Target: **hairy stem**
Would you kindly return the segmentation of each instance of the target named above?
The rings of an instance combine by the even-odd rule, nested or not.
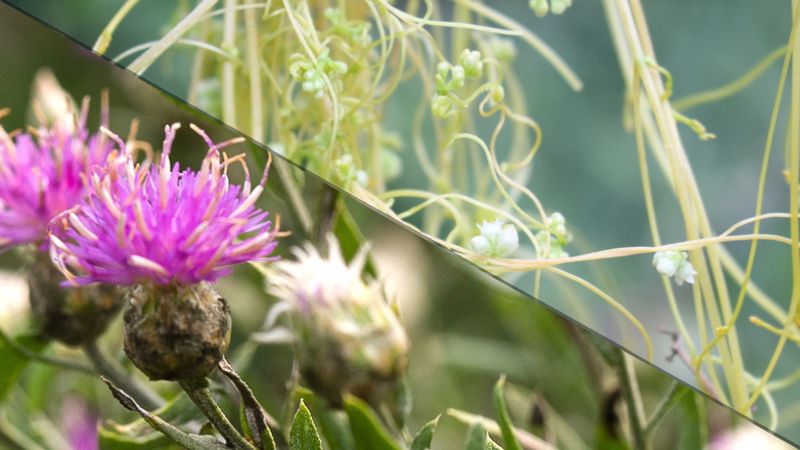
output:
[[[232,424],[222,411],[212,396],[209,390],[206,386],[206,380],[180,380],[179,384],[189,397],[226,440],[230,444],[234,446],[237,450],[256,450],[254,446],[247,441]]]

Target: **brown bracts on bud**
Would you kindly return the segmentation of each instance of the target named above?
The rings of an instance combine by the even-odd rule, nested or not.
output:
[[[136,366],[152,380],[188,380],[204,378],[211,373],[220,361],[230,342],[231,319],[227,303],[208,283],[202,282],[194,285],[134,285],[128,288],[126,294],[128,305],[124,313],[124,351]]]
[[[275,311],[290,311],[294,333],[295,352],[304,381],[316,392],[335,405],[340,404],[343,394],[353,394],[373,404],[379,404],[390,398],[407,372],[410,347],[409,339],[394,307],[382,291],[380,283],[374,280],[364,280],[361,275],[368,247],[364,246],[348,265],[344,260],[338,242],[334,236],[328,235],[328,256],[323,256],[311,244],[293,250],[297,260],[276,262],[268,277],[270,293],[280,300]]]
[[[103,333],[122,305],[122,302],[116,287],[101,285],[93,285],[78,287],[63,287],[64,277],[43,253],[36,252],[34,260],[25,272],[29,288],[29,296],[33,314],[43,333],[48,337],[70,346],[80,346],[93,341]]]

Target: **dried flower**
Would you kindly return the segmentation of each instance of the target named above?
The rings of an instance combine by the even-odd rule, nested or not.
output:
[[[336,404],[343,393],[352,393],[370,401],[387,393],[404,373],[408,363],[409,341],[395,310],[384,297],[380,284],[376,281],[366,282],[362,280],[361,273],[365,262],[367,247],[363,247],[349,265],[344,261],[337,240],[328,235],[328,256],[324,257],[311,245],[293,249],[296,261],[281,261],[275,264],[269,278],[269,292],[281,301],[273,307],[278,311],[290,311],[292,315],[299,363],[306,381],[317,391]]]
[[[259,184],[251,189],[249,175],[242,187],[230,184],[227,175],[228,165],[242,158],[221,159],[220,149],[240,139],[216,145],[201,130],[194,128],[207,142],[210,148],[199,171],[181,170],[178,164],[171,165],[169,155],[178,125],[167,126],[162,156],[158,165],[136,164],[130,154],[122,155],[101,172],[92,175],[90,195],[76,208],[62,214],[53,224],[51,249],[53,259],[73,284],[102,283],[128,285],[142,282],[160,285],[193,284],[203,281],[213,281],[231,272],[232,266],[250,261],[267,261],[276,246],[277,231],[272,229],[266,213],[256,207],[255,203],[265,188],[267,170]]]

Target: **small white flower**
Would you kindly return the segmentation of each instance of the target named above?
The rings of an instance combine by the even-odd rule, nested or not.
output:
[[[685,281],[690,284],[694,284],[695,278],[694,278],[697,272],[688,260],[685,260],[684,263],[679,266],[678,270],[675,275],[675,281],[678,286],[682,286]]]
[[[464,71],[466,76],[470,78],[476,78],[482,76],[483,66],[482,56],[479,50],[464,49],[460,55],[459,62]]]
[[[497,257],[505,256],[515,251],[519,246],[518,232],[514,226],[510,224],[505,224],[501,219],[489,222],[485,221],[478,227],[480,231],[480,235],[473,237],[470,241],[470,245],[475,252],[484,256]]]
[[[355,181],[360,185],[366,187],[368,183],[369,178],[367,173],[363,170],[358,170],[355,174]]]
[[[661,275],[669,277],[675,276],[676,285],[681,286],[685,282],[692,284],[694,283],[694,277],[697,273],[688,259],[686,251],[672,250],[656,252],[651,263]]]
[[[482,254],[488,254],[491,249],[491,245],[488,239],[482,235],[479,235],[471,238],[470,243],[471,248],[477,253]]]

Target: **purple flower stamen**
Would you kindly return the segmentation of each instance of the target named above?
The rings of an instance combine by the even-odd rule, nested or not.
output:
[[[51,255],[55,264],[62,270],[70,283],[80,285],[96,282],[123,285],[148,282],[160,285],[198,283],[202,281],[214,281],[231,272],[233,266],[251,261],[265,262],[276,258],[270,256],[277,244],[279,222],[273,229],[267,213],[254,206],[266,186],[269,163],[259,184],[253,189],[242,155],[230,158],[219,150],[243,140],[239,138],[216,144],[198,127],[190,125],[207,143],[209,150],[198,171],[180,168],[179,164],[171,165],[170,154],[179,123],[166,127],[162,153],[157,164],[137,163],[129,152],[109,162],[105,169],[96,172],[91,176],[89,196],[75,208],[60,215],[51,223]],[[245,181],[242,186],[230,184],[227,174],[228,166],[239,162],[245,169]]]
[[[0,252],[19,245],[34,244],[41,250],[47,250],[48,226],[51,219],[81,201],[86,191],[85,180],[95,167],[103,165],[113,149],[113,144],[101,132],[90,136],[85,127],[88,106],[88,102],[84,102],[84,109],[75,124],[75,116],[68,119],[73,121],[71,126],[41,127],[29,133],[20,133],[13,136],[0,127]]]

